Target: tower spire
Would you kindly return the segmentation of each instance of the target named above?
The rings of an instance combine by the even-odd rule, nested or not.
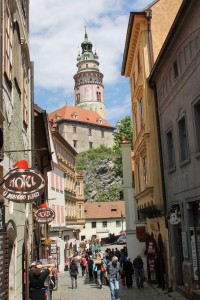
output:
[[[87,28],[86,21],[84,18],[84,22],[85,34],[85,38],[88,38],[87,32]]]

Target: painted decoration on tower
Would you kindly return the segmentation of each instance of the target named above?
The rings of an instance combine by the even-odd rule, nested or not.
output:
[[[36,210],[34,214],[34,218],[37,223],[46,224],[47,224],[53,221],[55,217],[55,213],[54,210],[53,210],[49,208],[41,208],[37,210]]]
[[[43,194],[45,187],[45,181],[42,175],[39,171],[32,169],[28,168],[28,162],[24,160],[20,160],[12,167],[16,168],[12,170],[4,177],[3,192],[3,196],[7,199],[14,202],[21,203],[29,203],[34,201]]]

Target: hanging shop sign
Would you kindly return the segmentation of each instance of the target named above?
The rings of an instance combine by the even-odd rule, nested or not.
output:
[[[45,187],[45,181],[41,173],[35,170],[31,169],[17,169],[19,170],[14,170],[10,171],[4,179],[5,180],[3,186],[3,196],[7,199],[14,202],[21,203],[29,203],[34,201],[43,194]]]
[[[54,210],[53,210],[49,208],[41,208],[36,211],[35,210],[34,217],[34,218],[37,223],[46,224],[47,224],[53,221],[55,217],[55,214]]]
[[[146,240],[146,230],[145,226],[136,226],[136,233],[137,239],[141,242],[145,242]]]
[[[182,218],[182,214],[181,211],[175,208],[173,208],[169,209],[169,210],[166,217],[170,224],[175,225],[179,224],[180,223]]]

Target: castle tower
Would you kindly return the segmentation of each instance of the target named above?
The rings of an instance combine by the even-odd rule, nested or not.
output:
[[[91,42],[89,41],[86,29],[85,25],[85,33],[84,40],[81,45],[82,49],[82,54],[79,53],[77,59],[77,68],[78,68],[77,72],[74,76],[75,84],[74,91],[75,89],[75,106],[94,111],[98,113],[101,117],[105,119],[104,93],[103,78],[103,74],[99,70],[99,64],[98,60],[99,58],[95,50],[93,54],[92,48],[93,46]]]

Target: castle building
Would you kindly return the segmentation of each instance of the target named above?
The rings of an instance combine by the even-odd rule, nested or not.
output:
[[[92,44],[89,40],[85,29],[85,35],[84,40],[81,45],[82,49],[82,54],[79,53],[77,59],[78,63],[77,64],[77,68],[78,68],[77,72],[74,76],[75,84],[74,91],[75,89],[75,106],[79,107],[97,112],[101,117],[105,119],[104,93],[103,78],[103,74],[99,70],[99,64],[98,60],[99,58],[95,50],[93,54],[92,48]]]
[[[75,89],[75,106],[65,106],[54,111],[49,114],[49,120],[56,125],[58,131],[64,139],[68,141],[69,143],[78,153],[104,145],[108,147],[114,147],[114,139],[113,134],[115,127],[109,124],[105,119],[104,91],[103,80],[103,75],[99,70],[99,60],[97,53],[92,51],[93,44],[89,41],[87,33],[85,28],[85,33],[84,40],[81,45],[82,49],[82,54],[79,53],[77,59],[77,72],[74,76],[75,84],[74,91]]]

